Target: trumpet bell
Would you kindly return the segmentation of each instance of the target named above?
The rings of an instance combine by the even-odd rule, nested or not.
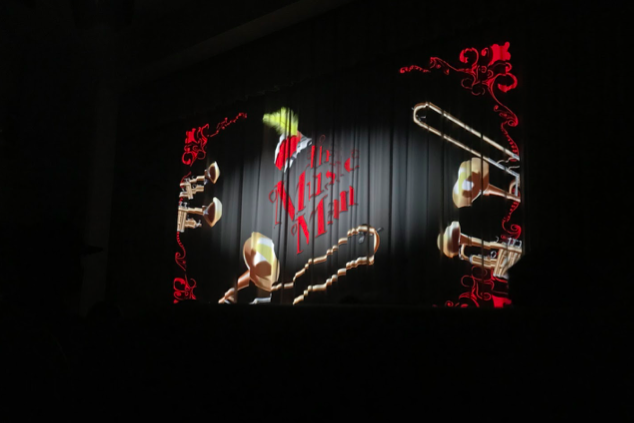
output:
[[[471,160],[463,162],[460,167],[458,176],[458,180],[454,186],[452,194],[454,204],[459,208],[466,207],[470,207],[473,201],[479,197],[481,193],[489,187],[489,167],[488,163],[478,158],[472,158]]]
[[[258,287],[268,292],[271,292],[273,284],[278,280],[280,272],[280,268],[278,260],[275,254],[273,241],[261,233],[253,232],[251,237],[245,242],[243,250],[244,258],[246,264],[249,269],[250,280]]]
[[[217,162],[213,162],[209,167],[209,168],[205,170],[205,178],[211,182],[213,184],[215,184],[218,179],[220,175],[220,171]]]
[[[212,201],[209,205],[204,208],[203,213],[203,217],[210,227],[212,227],[221,219],[222,215],[222,204],[219,199],[214,197]]]
[[[459,254],[460,246],[460,242],[461,230],[459,222],[454,221],[446,228],[445,232],[438,235],[437,242],[438,247],[447,257],[452,258]]]

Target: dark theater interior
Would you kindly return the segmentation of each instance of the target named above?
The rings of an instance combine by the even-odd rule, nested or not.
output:
[[[58,416],[66,421],[166,417],[215,419],[290,418],[297,420],[376,419],[380,421],[413,419],[492,420],[599,418],[626,421],[633,413],[634,384],[630,335],[634,333],[633,286],[629,261],[630,159],[625,96],[634,80],[629,73],[630,16],[621,2],[349,0],[1,0],[0,5],[0,377],[0,421],[27,421]]]

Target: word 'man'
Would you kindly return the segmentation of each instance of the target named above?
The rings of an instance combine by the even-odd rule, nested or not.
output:
[[[342,176],[349,174],[360,167],[354,163],[358,160],[358,150],[352,150],[350,157],[345,160],[341,170],[341,161],[335,160],[330,150],[313,145],[311,149],[310,162],[299,177],[296,191],[297,195],[294,202],[288,193],[283,180],[279,181],[269,195],[269,200],[275,204],[275,225],[279,225],[278,214],[280,204],[292,222],[291,231],[292,236],[297,235],[297,254],[302,253],[301,244],[301,233],[304,234],[305,244],[309,246],[310,234],[306,219],[307,203],[314,198],[316,205],[310,212],[309,223],[316,215],[317,229],[316,237],[326,234],[326,225],[332,225],[333,221],[339,219],[341,213],[347,212],[351,207],[356,206],[354,186],[350,185],[336,195],[332,191],[335,182],[340,182]],[[327,162],[331,170],[316,171],[320,167]],[[329,192],[332,196],[332,202],[326,202]],[[311,172],[306,173],[307,169],[315,169]]]

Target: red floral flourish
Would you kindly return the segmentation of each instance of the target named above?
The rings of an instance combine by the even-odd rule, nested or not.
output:
[[[427,73],[434,69],[442,70],[448,76],[451,70],[465,75],[460,84],[474,95],[489,94],[495,102],[494,111],[498,113],[502,119],[501,130],[509,143],[511,150],[516,154],[520,153],[517,145],[508,132],[507,127],[516,127],[519,122],[516,114],[512,111],[497,98],[494,87],[503,92],[507,92],[517,87],[517,78],[511,73],[512,67],[509,61],[511,56],[508,50],[511,43],[507,42],[502,46],[495,44],[490,47],[485,48],[480,52],[474,48],[463,49],[458,59],[467,67],[455,67],[439,57],[431,57],[429,67],[423,68],[415,65],[401,68],[400,73],[415,71]]]
[[[449,307],[466,307],[470,305],[479,307],[481,302],[487,302],[491,300],[491,292],[493,289],[494,283],[487,270],[479,267],[472,267],[471,274],[469,275],[464,275],[461,279],[461,285],[469,289],[467,291],[459,295],[457,303],[453,303],[452,301],[448,301],[444,304]]]
[[[175,261],[178,266],[186,273],[186,250],[180,238],[180,234],[177,230],[176,235],[177,244],[180,248],[182,252],[175,252]],[[181,183],[187,178],[191,175],[191,171],[181,178]],[[179,207],[181,204],[183,200],[179,200]]]
[[[191,166],[198,159],[204,159],[206,156],[205,148],[207,143],[208,138],[204,135],[204,131],[209,128],[209,123],[197,129],[194,128],[186,133],[184,152],[182,158],[183,164]]]
[[[177,242],[182,252],[176,252],[175,257],[176,264],[183,270],[183,277],[176,277],[173,282],[174,294],[174,303],[184,300],[195,300],[194,288],[196,287],[196,280],[187,277],[186,268],[186,250],[180,239],[180,234],[177,230],[176,236]]]
[[[175,253],[175,262],[183,270],[183,277],[177,277],[173,279],[174,298],[173,302],[177,303],[184,300],[195,300],[194,288],[196,287],[196,280],[187,277],[186,250],[180,238],[180,234],[177,230],[176,235],[177,243],[181,250]],[[188,177],[191,175],[191,171],[181,178],[181,183]],[[179,207],[183,201],[179,200]]]
[[[489,94],[496,104],[493,109],[502,119],[500,127],[501,131],[507,140],[512,151],[519,156],[519,148],[508,132],[508,127],[516,127],[519,123],[517,115],[497,98],[495,88],[503,92],[507,92],[517,87],[518,82],[516,77],[511,73],[512,67],[510,63],[511,54],[508,52],[511,43],[507,42],[503,45],[494,44],[479,51],[474,48],[467,48],[461,51],[459,60],[467,66],[459,68],[451,65],[443,59],[431,56],[429,65],[426,69],[415,65],[399,69],[401,73],[416,71],[427,73],[434,69],[442,70],[448,76],[452,70],[467,76],[461,80],[461,84],[464,88],[470,90],[473,95],[480,95]],[[516,238],[520,236],[522,227],[514,223],[507,227],[514,211],[518,208],[519,204],[513,203],[507,215],[502,221],[502,229],[511,237]]]
[[[520,237],[522,230],[521,226],[517,224],[510,224],[509,228],[507,228],[507,224],[508,224],[515,210],[519,207],[520,203],[518,202],[513,202],[507,214],[502,221],[502,227],[507,234],[512,238],[518,239]],[[507,239],[508,237],[502,234],[501,239]]]
[[[176,264],[184,271],[186,271],[186,252],[185,248],[180,239],[180,234],[177,230],[176,236],[178,244],[182,251],[183,252],[176,252],[175,257]]]
[[[199,127],[198,129],[194,128],[186,132],[184,151],[182,158],[183,164],[191,166],[198,160],[203,160],[206,156],[206,146],[209,139],[215,136],[232,124],[243,118],[248,118],[246,113],[240,112],[232,119],[225,118],[217,124],[215,132],[210,134],[205,133],[209,128],[209,124]],[[196,300],[194,290],[196,286],[196,281],[192,278],[188,278],[187,274],[186,257],[186,250],[180,238],[180,234],[177,230],[176,235],[177,243],[181,251],[175,252],[175,261],[183,273],[183,277],[176,277],[173,282],[174,294],[174,303],[184,300]],[[181,183],[192,174],[190,170],[181,180]],[[183,201],[179,200],[179,206]]]
[[[173,283],[174,291],[174,303],[185,300],[196,300],[196,297],[193,291],[196,286],[196,281],[192,278],[188,279],[186,275],[185,278],[175,278]]]
[[[494,307],[503,307],[512,304],[507,297],[506,289],[500,290],[496,290],[496,282],[501,285],[506,285],[508,281],[493,276],[489,270],[474,266],[471,270],[471,274],[465,275],[461,278],[461,285],[468,289],[460,295],[455,303],[452,301],[446,301],[444,306],[462,308],[472,306],[479,307],[484,302],[488,302],[492,301]]]
[[[502,119],[500,126],[501,131],[509,144],[511,151],[519,156],[519,148],[508,132],[508,128],[518,126],[519,121],[517,115],[507,106],[500,101],[496,94],[496,89],[502,92],[507,92],[517,87],[518,82],[516,77],[512,74],[511,55],[508,51],[511,43],[507,42],[502,45],[494,44],[479,51],[474,48],[467,48],[461,51],[459,58],[460,62],[464,63],[465,67],[455,67],[439,57],[430,57],[429,66],[425,68],[414,65],[400,69],[400,73],[406,73],[414,71],[428,73],[435,69],[441,70],[444,74],[449,75],[451,71],[461,73],[465,75],[461,82],[462,87],[471,91],[472,95],[480,95],[489,94],[495,103],[493,109]],[[494,306],[499,307],[510,303],[508,299],[490,293],[489,287],[493,288],[494,278],[485,271],[483,275],[477,276],[472,269],[472,274],[464,276],[461,280],[462,285],[470,289],[461,295],[457,302],[447,301],[445,305],[451,307],[465,307],[472,305],[479,307],[481,302],[493,300]],[[521,226],[517,224],[511,224],[507,227],[515,210],[519,207],[519,202],[513,202],[507,214],[502,220],[501,227],[507,235],[502,235],[501,239],[519,238],[522,230]]]
[[[206,152],[205,148],[209,138],[216,136],[220,132],[241,118],[246,118],[248,114],[240,112],[232,119],[225,118],[216,125],[216,129],[214,133],[205,135],[205,133],[209,128],[209,124],[206,124],[198,129],[194,128],[186,132],[184,151],[182,158],[183,164],[191,166],[198,160],[204,159],[206,156]]]

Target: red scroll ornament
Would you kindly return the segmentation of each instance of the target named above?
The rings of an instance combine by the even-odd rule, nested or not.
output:
[[[230,120],[226,118],[217,124],[215,132],[211,134],[204,134],[209,128],[209,124],[206,124],[198,129],[194,128],[186,132],[184,151],[182,158],[183,164],[191,166],[198,160],[204,159],[206,155],[205,147],[209,139],[219,134],[219,132],[225,129],[229,126],[237,121],[241,118],[246,118],[248,114],[240,112],[234,118]]]
[[[173,282],[174,296],[174,303],[185,300],[195,300],[196,297],[193,291],[196,286],[196,281],[187,277],[186,268],[186,250],[180,239],[180,234],[177,230],[176,235],[177,242],[182,252],[176,252],[175,257],[176,264],[183,270],[183,277],[176,277]],[[190,171],[187,176],[191,173]]]
[[[459,58],[461,62],[466,64],[466,67],[458,68],[451,65],[443,59],[436,57],[431,57],[429,67],[423,68],[415,65],[401,68],[400,73],[405,73],[413,71],[428,73],[435,69],[442,70],[447,76],[452,71],[464,74],[466,77],[462,79],[461,84],[464,88],[470,90],[473,95],[480,95],[489,94],[496,103],[493,110],[499,114],[502,119],[501,130],[509,143],[511,150],[516,154],[520,153],[517,145],[508,132],[507,127],[516,127],[519,122],[516,114],[500,101],[495,94],[495,87],[503,92],[507,92],[517,87],[517,78],[511,73],[512,67],[509,61],[511,56],[508,50],[511,43],[507,42],[502,46],[495,44],[490,47],[485,48],[480,52],[474,48],[463,49]]]
[[[508,132],[508,128],[518,126],[519,121],[517,115],[507,106],[500,101],[495,93],[499,91],[505,93],[517,87],[518,83],[517,78],[512,74],[511,55],[509,51],[510,43],[506,42],[502,45],[494,44],[479,51],[475,48],[467,48],[461,51],[459,58],[464,67],[455,67],[439,57],[431,57],[427,68],[414,65],[400,69],[400,73],[408,73],[414,71],[429,73],[433,70],[441,70],[445,75],[449,75],[452,71],[465,75],[461,82],[462,87],[468,90],[475,96],[489,95],[495,103],[493,109],[501,118],[500,130],[506,139],[512,152],[519,155],[519,148]],[[495,307],[501,307],[511,303],[507,298],[492,295],[488,292],[493,284],[493,278],[489,275],[477,275],[472,273],[463,277],[461,283],[470,290],[460,295],[458,303],[447,301],[444,305],[452,307],[464,307],[468,305],[479,306],[480,301],[493,301]],[[519,206],[519,202],[513,202],[506,216],[502,219],[501,226],[505,233],[500,239],[514,238],[518,239],[521,234],[522,229],[520,225],[510,223],[513,213]]]
[[[206,156],[206,146],[209,139],[217,135],[223,130],[237,121],[242,118],[247,118],[247,114],[240,112],[232,119],[225,118],[216,125],[215,133],[206,133],[209,129],[209,123],[186,132],[184,151],[182,158],[182,163],[191,167],[198,160],[203,160]],[[174,278],[173,282],[174,296],[174,303],[185,300],[196,300],[194,290],[196,286],[196,281],[192,278],[188,278],[187,274],[186,257],[186,250],[180,239],[180,234],[177,230],[176,238],[180,251],[175,252],[175,262],[183,272],[183,276]],[[190,170],[181,180],[181,183],[192,174]],[[182,200],[179,200],[180,207]]]

